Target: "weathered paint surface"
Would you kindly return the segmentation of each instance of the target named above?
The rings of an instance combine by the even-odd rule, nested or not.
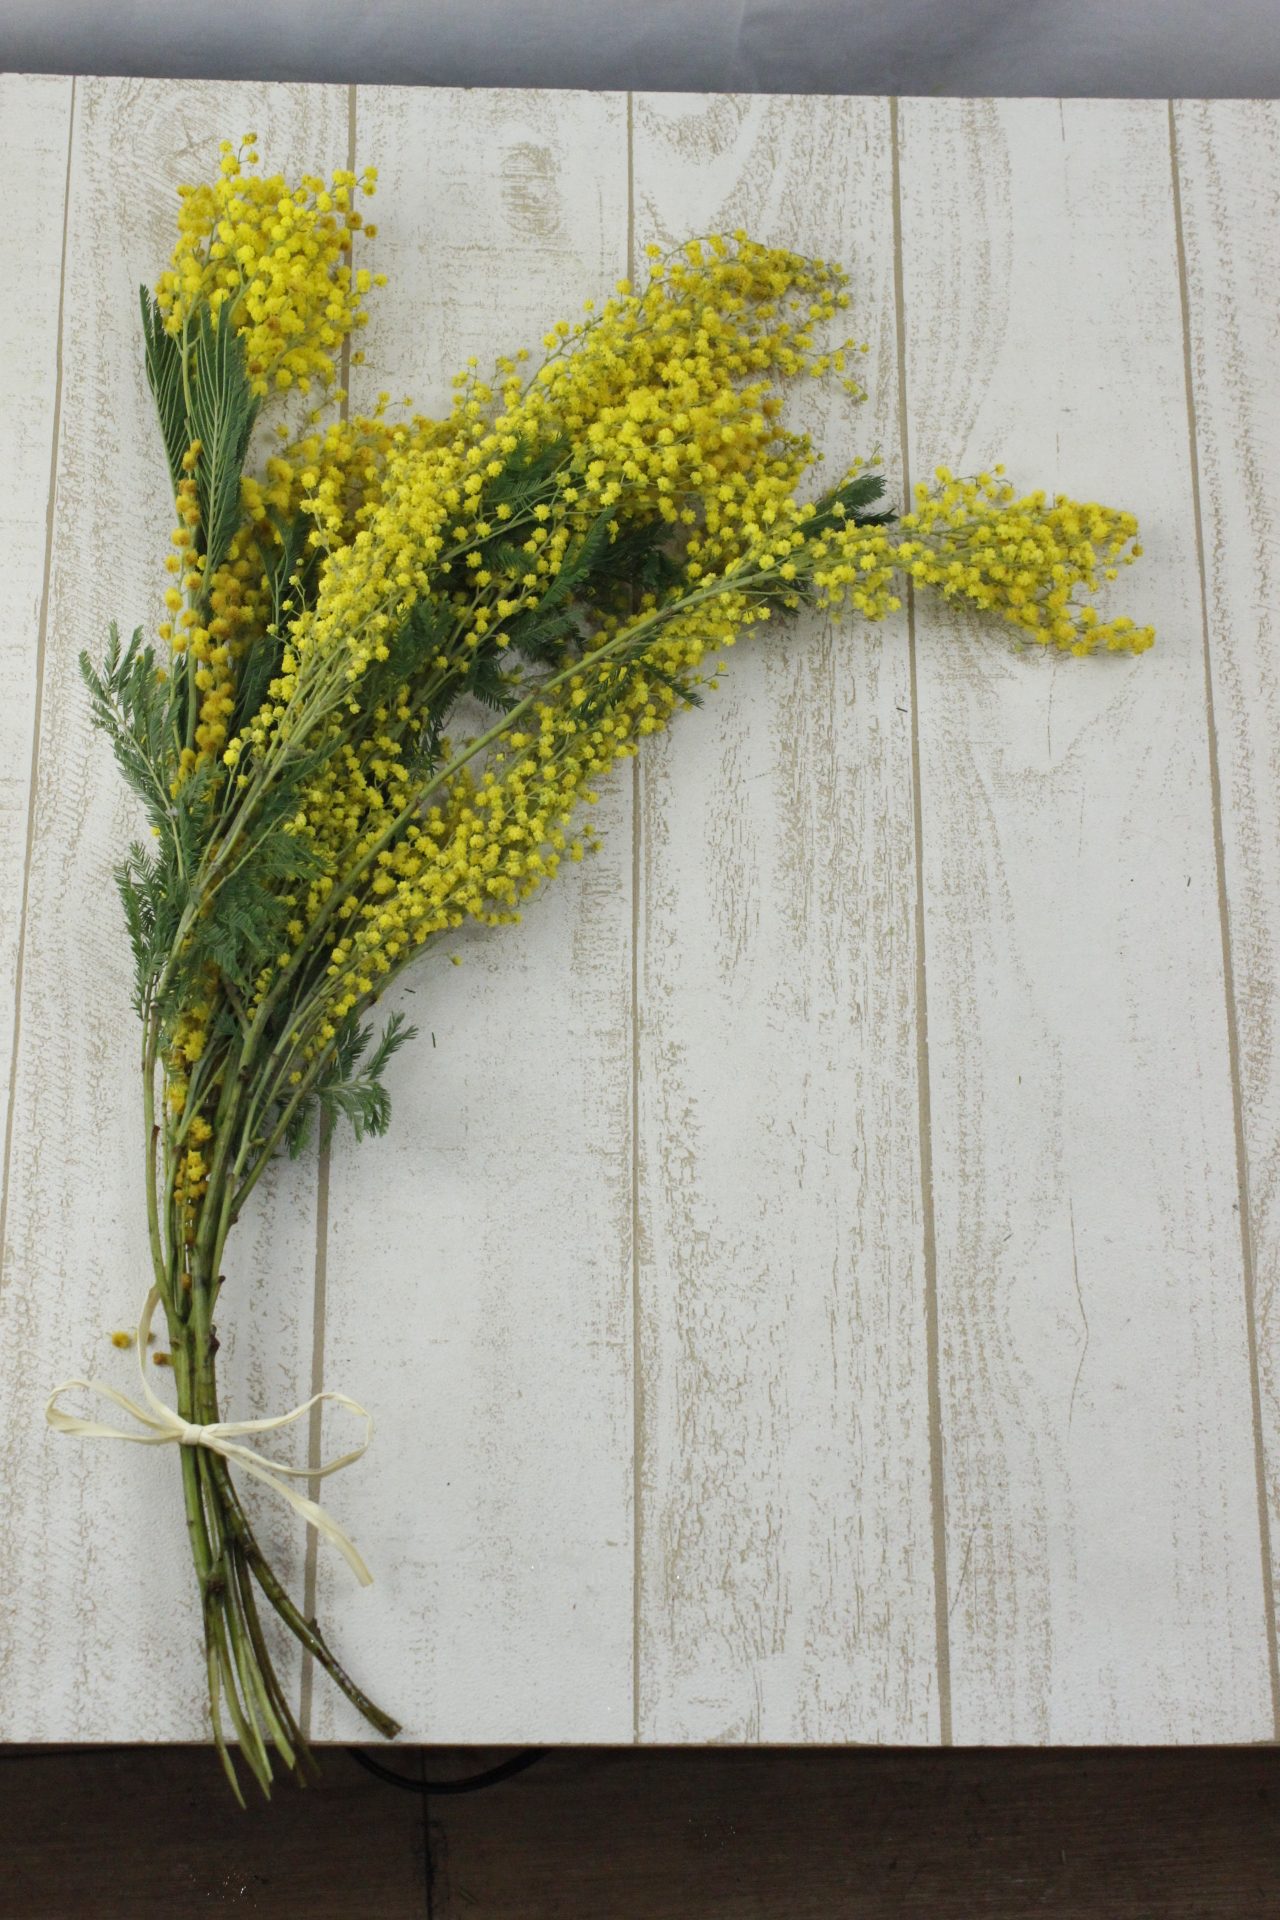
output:
[[[227,1401],[236,1413],[284,1411],[323,1381],[377,1411],[375,1447],[325,1494],[376,1570],[368,1593],[260,1503],[274,1551],[361,1679],[418,1740],[459,1742],[1103,1742],[1260,1740],[1276,1729],[1272,1543],[1280,1529],[1277,956],[1280,952],[1280,705],[1272,551],[1280,504],[1278,113],[1271,103],[907,101],[329,88],[3,77],[0,145],[24,192],[6,232],[1,332],[0,1083],[6,1115],[0,1313],[0,1737],[21,1742],[204,1737],[196,1605],[172,1460],[49,1437],[43,1398],[69,1372],[131,1382],[108,1333],[135,1319],[145,1281],[137,1040],[109,868],[135,823],[84,708],[77,653],[157,614],[169,504],[136,337],[136,291],[167,253],[176,184],[209,166],[217,138],[255,125],[273,167],[379,166],[381,296],[352,403],[385,387],[440,407],[456,366],[525,343],[642,264],[645,244],[731,226],[849,263],[870,393],[859,409],[799,395],[796,414],[838,463],[879,446],[894,496],[940,463],[1134,508],[1148,553],[1116,590],[1160,635],[1144,660],[1044,658],[923,602],[875,629],[811,620],[730,653],[722,689],[602,796],[603,851],[531,906],[521,930],[459,940],[463,967],[426,970],[397,996],[421,1032],[394,1067],[392,1135],[281,1170],[241,1228],[225,1312]],[[351,1739],[356,1718],[293,1663],[317,1739]]]

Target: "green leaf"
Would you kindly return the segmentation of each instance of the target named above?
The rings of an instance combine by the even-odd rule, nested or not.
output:
[[[192,438],[187,416],[183,384],[182,349],[177,340],[167,332],[158,305],[144,285],[140,293],[147,377],[155,402],[173,488],[176,494],[182,475],[182,461]]]
[[[404,1015],[397,1013],[390,1018],[364,1070],[356,1070],[370,1038],[370,1028],[360,1026],[353,1016],[340,1031],[329,1070],[316,1089],[316,1101],[322,1117],[321,1140],[326,1146],[340,1117],[349,1120],[357,1140],[386,1133],[391,1118],[390,1099],[381,1077],[393,1055],[416,1034],[416,1028],[406,1025]]]
[[[107,654],[101,671],[95,669],[87,652],[80,655],[80,672],[89,692],[93,723],[107,735],[126,782],[144,804],[150,822],[162,837],[172,832],[173,808],[169,787],[174,774],[171,762],[171,683],[160,675],[153,647],[142,645],[142,629],[135,629],[127,648],[122,650],[118,628],[113,621]]]
[[[241,520],[240,483],[250,439],[260,404],[250,389],[241,338],[230,324],[216,324],[207,306],[200,307],[191,375],[191,429],[201,448],[195,471],[202,524],[206,582],[223,560]]]
[[[866,510],[885,495],[885,482],[882,473],[869,470],[844,483],[818,503],[817,521],[828,527],[837,519],[832,510],[838,502],[845,509],[844,520],[859,525],[888,524],[897,518],[896,514],[889,510],[873,513]],[[818,529],[812,521],[807,529],[812,533]]]
[[[123,906],[127,930],[135,963],[134,1008],[143,1015],[152,984],[176,932],[178,917],[169,862],[135,842],[114,870],[114,878]]]
[[[316,851],[278,819],[256,836],[252,848],[219,886],[210,908],[192,928],[184,953],[184,970],[190,978],[206,965],[215,966],[242,996],[250,993],[259,973],[284,946],[287,924],[293,913],[284,896],[313,878],[321,865]]]

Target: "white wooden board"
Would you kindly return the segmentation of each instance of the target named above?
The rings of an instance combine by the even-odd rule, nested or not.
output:
[[[1146,532],[1146,556],[1122,590],[1159,628],[1158,650],[1140,659],[1015,656],[972,625],[921,603],[916,618],[925,926],[953,1718],[958,1741],[1245,1740],[1272,1730],[1238,1187],[1167,110],[1149,102],[906,103],[901,115],[907,431],[914,478],[940,461],[969,474],[1002,458],[1021,481],[1133,508]]]
[[[26,79],[0,75],[0,148],[9,166],[22,168],[25,190],[10,213],[14,224],[11,267],[0,312],[0,470],[6,477],[0,504],[0,532],[5,558],[0,583],[0,665],[7,694],[0,708],[0,886],[6,906],[0,928],[0,1073],[8,1095],[17,979],[21,967],[24,878],[30,804],[32,753],[39,731],[40,666],[47,627],[52,465],[61,395],[60,316],[64,219],[74,82],[61,78]]]
[[[639,264],[645,242],[731,225],[849,262],[871,397],[802,418],[837,461],[880,442],[894,494],[941,462],[1134,508],[1148,553],[1115,590],[1160,636],[1142,661],[1046,659],[922,602],[877,629],[813,621],[736,650],[718,696],[613,783],[600,809],[605,848],[506,931],[472,938],[400,997],[422,1034],[395,1065],[393,1134],[314,1166],[288,1167],[244,1228],[226,1301],[229,1394],[237,1412],[282,1410],[323,1379],[376,1409],[375,1447],[326,1494],[376,1570],[368,1593],[266,1510],[274,1548],[358,1676],[416,1739],[443,1741],[1096,1742],[1266,1740],[1276,1733],[1272,1542],[1280,1531],[1280,1264],[1274,1214],[1280,1098],[1273,1011],[1280,939],[1280,717],[1271,550],[1280,509],[1276,108],[1256,103],[902,101],[412,91],[6,77],[0,84],[0,149],[24,188],[0,275],[0,586],[7,699],[0,714],[0,1069],[8,1109],[0,1311],[0,1739],[202,1739],[198,1626],[172,1462],[47,1437],[42,1398],[68,1372],[130,1378],[106,1336],[135,1315],[144,1280],[136,1042],[109,871],[130,822],[104,746],[88,732],[75,659],[107,626],[155,619],[169,510],[136,338],[136,289],[167,253],[175,185],[211,166],[216,138],[255,126],[272,166],[378,165],[378,260],[389,272],[353,404],[384,387],[439,406],[458,364],[527,342]],[[316,1738],[358,1734],[345,1703],[295,1669]]]
[[[899,618],[874,631],[813,619],[738,647],[709,706],[645,755],[640,772],[638,943],[640,1309],[640,1735],[656,1740],[932,1740],[939,1732],[916,1038],[915,867],[905,623]],[[896,498],[899,481],[889,108],[886,101],[793,101],[656,95],[635,102],[636,243],[674,245],[685,233],[744,228],[764,241],[847,261],[853,273],[851,326],[868,344],[869,399],[856,409],[842,396],[796,410],[835,468],[881,444]]]
[[[1280,361],[1280,109],[1275,102],[1176,103],[1171,128],[1176,167],[1192,431],[1200,510],[1197,541],[1217,787],[1215,812],[1225,876],[1229,1034],[1237,1063],[1237,1115],[1245,1171],[1249,1332],[1255,1358],[1254,1416],[1263,1469],[1267,1604],[1274,1625],[1275,1553],[1280,1540],[1280,1058],[1276,1027],[1280,1003],[1280,606],[1275,542],[1280,523],[1280,390],[1274,376]]]

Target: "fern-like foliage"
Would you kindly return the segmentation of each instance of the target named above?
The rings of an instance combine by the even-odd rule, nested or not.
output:
[[[183,378],[183,350],[179,342],[167,332],[158,305],[147,287],[142,286],[140,294],[147,377],[155,402],[173,488],[177,491],[182,472],[182,462],[192,435],[187,418]]]
[[[621,531],[612,547],[608,570],[616,579],[619,589],[631,593],[650,592],[661,598],[681,584],[683,577],[681,565],[673,550],[671,530],[665,521],[658,519],[651,522],[634,523]]]
[[[80,670],[89,692],[93,722],[107,735],[127,784],[143,802],[150,823],[162,836],[170,830],[173,809],[164,770],[172,763],[168,682],[158,668],[154,648],[143,644],[141,628],[135,630],[127,647],[122,646],[118,626],[112,621],[108,648],[101,671],[96,670],[87,651],[80,655]]]
[[[135,965],[135,1007],[143,1011],[174,940],[200,855],[201,829],[191,811],[193,801],[199,806],[203,781],[193,782],[175,798],[170,785],[175,764],[172,724],[172,685],[157,666],[154,652],[137,629],[125,648],[114,622],[101,670],[84,653],[79,664],[89,694],[93,722],[108,738],[127,785],[141,802],[156,844],[150,850],[135,842],[113,873],[122,902]]]
[[[892,523],[897,516],[890,510],[872,512],[867,510],[884,496],[885,488],[884,476],[879,472],[868,470],[846,481],[816,502],[816,512],[806,525],[806,532],[812,539],[838,525],[879,525]]]
[[[373,1032],[352,1016],[341,1026],[330,1059],[310,1098],[298,1109],[285,1136],[290,1156],[297,1157],[308,1145],[317,1112],[320,1116],[322,1145],[328,1145],[339,1119],[349,1121],[357,1141],[386,1134],[391,1116],[390,1098],[382,1077],[388,1064],[400,1048],[416,1036],[417,1029],[406,1024],[404,1016],[398,1012],[390,1018],[365,1066],[360,1064]]]
[[[163,857],[150,853],[140,842],[133,842],[123,860],[117,864],[112,874],[122,903],[135,969],[133,1004],[140,1016],[145,1014],[153,984],[176,935],[179,917],[170,862]]]
[[[317,857],[305,842],[276,823],[257,837],[252,850],[238,867],[234,865],[211,899],[211,910],[197,918],[182,954],[183,974],[195,975],[208,966],[216,968],[242,998],[248,996],[263,964],[285,945],[286,926],[294,911],[288,902],[294,887],[305,886],[318,870]]]
[[[532,665],[553,669],[565,663],[579,648],[585,629],[575,603],[591,595],[595,576],[602,571],[613,574],[608,561],[611,546],[610,523],[612,516],[608,511],[600,514],[566,552],[561,567],[535,607],[514,619],[508,626],[510,649]]]
[[[218,325],[206,306],[201,306],[196,335],[191,376],[190,427],[201,448],[195,471],[205,560],[205,576],[208,580],[224,559],[241,519],[240,482],[249,443],[260,405],[248,381],[242,338],[230,324]]]
[[[270,683],[279,673],[288,625],[300,615],[313,599],[319,555],[307,543],[313,521],[301,512],[288,521],[273,513],[272,517],[279,545],[264,555],[264,574],[270,591],[272,612],[268,630],[256,633],[240,667],[231,726],[233,735],[245,729],[265,701]]]
[[[545,499],[551,479],[564,465],[571,451],[566,442],[556,441],[537,448],[523,444],[508,457],[501,474],[494,477],[486,490],[486,505],[495,511],[500,504],[509,507],[512,519],[518,519],[541,499]]]

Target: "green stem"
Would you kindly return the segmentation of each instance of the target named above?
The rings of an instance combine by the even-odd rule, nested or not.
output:
[[[145,1181],[149,1240],[156,1286],[165,1298],[166,1308],[171,1305],[167,1286],[168,1272],[159,1220],[157,1154],[160,1132],[156,1119],[155,1100],[156,1063],[159,1035],[158,1015],[149,1007],[144,1014],[144,1039],[142,1063],[145,1142]]]
[[[304,1766],[317,1778],[318,1771],[304,1737],[286,1699],[263,1635],[251,1573],[243,1552],[236,1548],[235,1563],[242,1614],[246,1624],[264,1689],[263,1707],[274,1741],[290,1771],[300,1772]]]
[[[235,1491],[226,1462],[213,1455],[212,1464],[229,1523],[261,1589],[275,1611],[307,1651],[311,1653],[366,1720],[383,1736],[393,1740],[401,1730],[400,1724],[374,1704],[347,1673],[325,1641],[314,1621],[308,1621],[293,1603],[262,1553]]]
[[[291,1600],[258,1543],[238,1498],[226,1460],[209,1450],[184,1448],[184,1480],[193,1545],[204,1590],[212,1587],[215,1604],[209,1628],[229,1706],[248,1761],[264,1786],[271,1775],[259,1719],[291,1772],[314,1767],[304,1736],[289,1708],[261,1628],[252,1583],[256,1583],[278,1616],[378,1732],[391,1739],[399,1730],[397,1723],[375,1706],[347,1674],[313,1622],[307,1621]],[[210,1425],[218,1420],[215,1337],[212,1316],[217,1280],[199,1255],[193,1263],[191,1312],[182,1346],[175,1354],[180,1409],[188,1420]]]
[[[197,1450],[185,1446],[179,1448],[188,1531],[201,1594],[212,1722],[217,1750],[236,1797],[244,1804],[234,1766],[228,1750],[221,1719],[220,1702],[224,1693],[247,1759],[266,1790],[266,1782],[255,1759],[237,1693],[225,1619],[226,1563],[217,1543],[216,1518],[207,1505],[207,1488]],[[195,1359],[195,1339],[190,1331],[181,1330],[172,1350],[179,1411],[186,1420],[200,1419],[200,1396]]]
[[[317,1056],[282,1110],[275,1126],[244,1175],[242,1183],[235,1191],[232,1218],[236,1217],[280,1145],[297,1110],[310,1095],[332,1055],[335,1047],[332,1043]],[[240,1173],[245,1157],[252,1151],[253,1139],[246,1137],[236,1163],[236,1172]]]

